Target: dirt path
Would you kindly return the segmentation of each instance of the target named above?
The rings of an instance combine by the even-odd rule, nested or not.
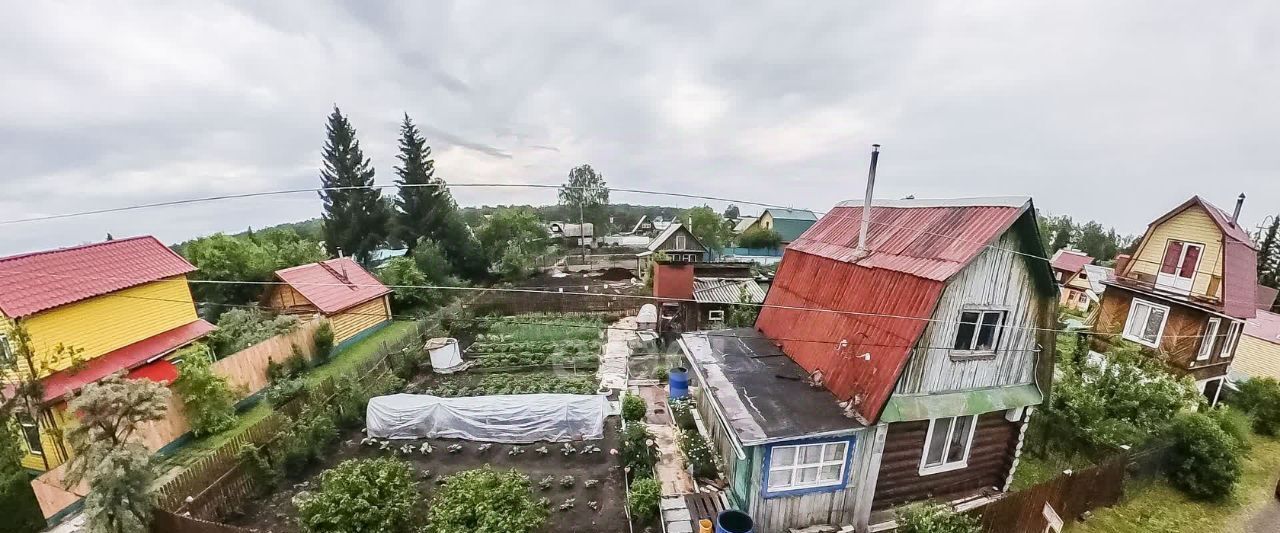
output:
[[[1273,500],[1269,502],[1249,520],[1246,525],[1246,533],[1272,533],[1276,531],[1280,531],[1280,502]]]
[[[604,346],[599,368],[597,374],[603,387],[614,389],[625,389],[627,385],[627,369],[628,359],[631,353],[629,342],[636,334],[633,330],[638,326],[634,317],[625,317],[612,325],[607,331],[607,340]]]

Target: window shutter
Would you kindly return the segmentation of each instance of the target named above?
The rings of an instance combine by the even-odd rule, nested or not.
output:
[[[1177,271],[1178,261],[1179,261],[1183,245],[1182,241],[1170,241],[1165,252],[1161,267],[1161,273],[1168,274],[1173,274]]]

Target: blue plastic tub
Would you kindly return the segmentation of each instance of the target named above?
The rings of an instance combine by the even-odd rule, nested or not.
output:
[[[715,533],[754,533],[753,526],[753,520],[746,514],[737,510],[727,510],[720,513],[717,517],[715,524]]]
[[[670,369],[668,377],[669,381],[669,397],[672,399],[681,399],[688,396],[688,390],[689,382],[687,369],[680,367]]]

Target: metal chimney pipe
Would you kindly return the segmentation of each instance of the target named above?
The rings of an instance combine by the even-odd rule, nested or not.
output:
[[[880,144],[873,144],[864,200],[859,238],[858,250],[863,251],[868,250],[867,245],[869,226],[869,219],[879,154]]]
[[[1238,219],[1244,202],[1246,198],[1245,194],[1241,193],[1238,197],[1232,218],[1232,225],[1238,225]]]

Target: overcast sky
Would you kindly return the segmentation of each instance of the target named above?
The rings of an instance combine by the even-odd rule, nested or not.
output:
[[[1264,0],[1209,4],[1202,2],[686,2],[402,2],[201,2],[145,2],[126,10],[105,2],[5,2],[0,37],[0,220],[218,194],[316,186],[325,119],[335,102],[350,116],[383,184],[391,182],[398,122],[406,111],[423,127],[434,150],[438,174],[453,183],[561,183],[572,166],[590,162],[613,186],[720,196],[823,210],[862,193],[870,143],[883,143],[877,197],[1031,195],[1040,208],[1139,233],[1148,221],[1196,193],[1229,210],[1238,192],[1249,195],[1242,218],[1250,227],[1280,208],[1280,3]],[[313,193],[0,226],[0,254],[148,233],[170,242],[217,231],[235,231],[318,216],[321,204]],[[462,204],[553,203],[554,190],[458,189],[453,192]],[[690,201],[614,193],[614,202],[690,205]]]

